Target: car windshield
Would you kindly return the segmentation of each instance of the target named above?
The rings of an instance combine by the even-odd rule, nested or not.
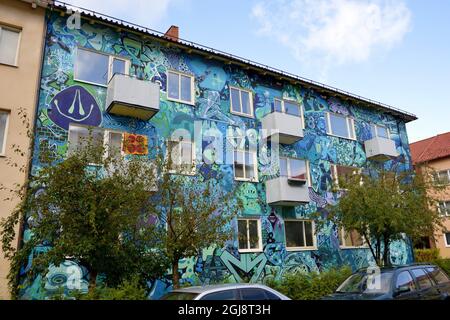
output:
[[[336,291],[338,293],[353,293],[366,294],[377,293],[377,294],[389,292],[393,272],[384,272],[378,275],[374,275],[363,272],[359,272],[350,276],[344,283],[342,283]]]
[[[171,292],[162,297],[161,300],[193,300],[197,295],[198,297],[198,293],[186,292]]]

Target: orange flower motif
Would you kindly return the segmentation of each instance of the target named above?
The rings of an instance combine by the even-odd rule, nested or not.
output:
[[[135,134],[125,133],[123,138],[124,140],[123,146],[123,150],[126,154],[137,155],[147,155],[148,153],[148,137],[144,135],[139,135]]]

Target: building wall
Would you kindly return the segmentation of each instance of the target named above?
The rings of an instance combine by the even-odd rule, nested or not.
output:
[[[385,167],[395,170],[410,169],[410,156],[405,124],[389,115],[322,95],[316,92],[215,60],[194,54],[125,32],[97,24],[82,21],[81,30],[71,30],[66,27],[66,19],[55,13],[49,16],[47,37],[54,39],[47,42],[39,100],[33,169],[40,168],[39,153],[42,147],[50,147],[55,154],[64,155],[67,149],[67,125],[69,118],[64,105],[56,110],[54,100],[57,94],[60,101],[73,101],[75,88],[82,93],[83,99],[94,101],[90,116],[70,120],[75,122],[147,135],[149,139],[149,150],[157,146],[164,149],[164,142],[174,130],[183,128],[192,133],[196,121],[209,136],[224,137],[229,126],[238,126],[251,137],[258,137],[262,117],[271,111],[274,96],[294,98],[302,104],[305,114],[305,137],[293,146],[281,146],[281,154],[309,159],[312,185],[309,191],[311,200],[310,204],[293,208],[272,208],[265,203],[264,181],[277,173],[278,168],[270,163],[263,153],[258,155],[259,183],[239,183],[239,194],[244,204],[243,216],[261,216],[263,251],[258,253],[240,254],[237,249],[237,240],[229,241],[224,248],[206,249],[198,256],[180,260],[181,281],[192,283],[211,283],[224,280],[233,281],[249,280],[253,282],[282,277],[284,273],[291,271],[321,271],[334,266],[347,265],[357,268],[367,265],[372,258],[368,249],[339,249],[336,228],[330,224],[317,232],[317,250],[305,251],[286,251],[284,236],[284,219],[307,217],[317,211],[326,214],[325,206],[337,200],[331,192],[331,164],[352,165],[369,169],[379,168],[378,164],[367,161],[362,143],[370,136],[369,122],[387,125],[400,155],[396,160],[385,163]],[[148,122],[105,113],[105,88],[73,81],[75,52],[77,45],[111,54],[123,56],[131,60],[130,74],[160,83],[160,112]],[[74,283],[80,288],[86,289],[88,276],[84,268],[68,261],[63,266],[51,269],[46,278],[25,282],[24,298],[42,298],[53,292],[61,280],[66,289],[72,289]],[[193,106],[168,101],[166,91],[166,73],[169,68],[194,74],[196,102]],[[325,111],[331,111],[355,117],[357,142],[326,135]],[[247,88],[254,93],[254,119],[237,116],[230,113],[229,85]],[[197,165],[198,179],[209,177],[224,188],[228,188],[230,183],[234,183],[232,164]],[[408,263],[412,259],[408,242],[398,241],[392,245],[391,251],[393,263]],[[170,277],[152,283],[152,297],[158,297],[170,288]],[[25,224],[25,239],[30,232]],[[43,290],[39,285],[42,280],[46,283]]]
[[[443,232],[437,231],[434,236],[434,243],[436,247],[440,250],[440,255],[444,258],[450,258],[450,246],[446,246]],[[428,166],[433,169],[437,171],[450,169],[450,158],[445,158],[441,159],[438,159],[428,162]],[[446,201],[450,201],[450,186],[439,192],[438,196],[439,200]],[[450,232],[450,217],[444,217],[443,223],[446,229]]]
[[[5,157],[0,156],[0,182],[8,188],[13,188],[16,183],[23,184],[26,179],[26,173],[18,170],[26,164],[29,157],[28,153],[24,156],[20,156],[13,152],[13,144],[24,151],[28,151],[30,141],[26,134],[27,129],[22,122],[21,116],[17,113],[21,107],[26,114],[31,126],[34,122],[39,75],[42,59],[42,44],[44,36],[44,8],[32,9],[30,4],[9,0],[0,0],[0,24],[22,29],[18,57],[18,67],[0,64],[0,109],[9,111],[9,122],[7,134]],[[3,253],[0,248],[0,299],[7,299],[9,295],[7,288],[7,275],[9,271],[9,261],[3,258]],[[5,191],[0,191],[0,219],[8,216],[17,204],[18,200],[3,201],[10,194]],[[10,163],[19,165],[13,168]]]

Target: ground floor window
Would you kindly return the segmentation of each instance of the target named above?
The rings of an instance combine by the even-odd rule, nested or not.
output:
[[[286,247],[289,249],[314,249],[315,247],[314,223],[310,220],[285,220],[285,225]]]
[[[259,219],[238,219],[238,239],[239,251],[243,252],[260,251],[262,250],[261,232],[260,221]]]
[[[363,237],[359,232],[355,230],[347,231],[343,228],[342,228],[338,231],[339,235],[339,243],[340,247],[345,248],[347,248],[362,247],[366,245],[365,241]]]
[[[446,247],[450,247],[450,233],[445,233],[444,236],[445,243]]]

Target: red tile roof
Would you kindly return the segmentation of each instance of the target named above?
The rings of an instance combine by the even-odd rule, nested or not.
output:
[[[426,162],[429,161],[450,156],[450,132],[442,134],[410,144],[410,148],[413,162],[413,164]]]

